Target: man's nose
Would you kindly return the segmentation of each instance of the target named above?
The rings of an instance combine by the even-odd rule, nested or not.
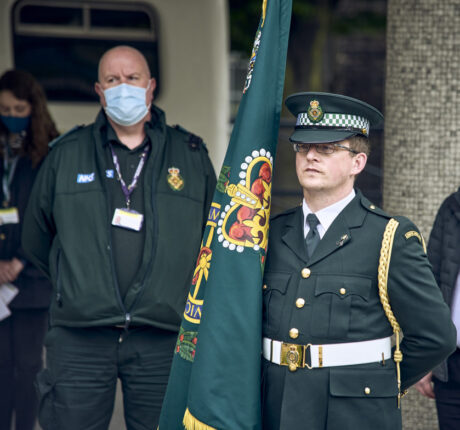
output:
[[[308,150],[305,154],[305,156],[309,159],[313,159],[317,157],[318,153],[316,149],[316,145],[314,144],[310,144]]]

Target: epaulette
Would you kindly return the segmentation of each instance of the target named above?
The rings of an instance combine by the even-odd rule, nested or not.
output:
[[[198,150],[201,145],[207,152],[207,148],[202,138],[192,133],[181,126],[177,124],[172,127],[186,135],[186,140],[188,144],[190,150],[194,151]]]
[[[368,211],[384,217],[388,219],[392,218],[389,214],[379,207],[370,202],[367,198],[363,197],[361,199],[361,203],[364,208],[368,210]]]
[[[52,148],[63,139],[66,137],[67,137],[76,131],[84,127],[84,125],[77,125],[66,132],[62,134],[50,142],[48,145],[50,149]]]
[[[270,217],[270,221],[272,221],[283,216],[288,215],[294,212],[299,208],[295,207],[282,212],[275,215],[273,215]]]

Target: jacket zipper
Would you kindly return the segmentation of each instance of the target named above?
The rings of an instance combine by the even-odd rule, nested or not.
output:
[[[111,225],[109,222],[108,227],[108,238],[109,244],[108,249],[111,269],[114,287],[119,304],[124,314],[125,322],[125,329],[127,330],[131,321],[131,316],[129,312],[128,313],[121,297],[120,291],[113,258],[112,247],[111,229]],[[107,191],[106,193],[106,201],[108,198]],[[109,205],[107,205],[109,212]],[[106,188],[104,187],[104,188],[106,192]],[[110,220],[110,213],[109,218]]]
[[[127,312],[120,294],[119,287],[114,265],[112,249],[111,228],[111,222],[110,203],[104,173],[107,164],[106,160],[107,160],[106,150],[100,139],[98,139],[94,124],[93,126],[91,136],[95,144],[95,148],[96,164],[99,178],[104,193],[107,213],[107,215],[109,222],[107,226],[107,235],[108,239],[107,252],[109,253],[109,257],[113,282],[113,285],[118,303],[124,315],[125,328],[127,329],[131,321],[131,315]]]
[[[146,280],[151,273],[153,269],[154,263],[153,263],[158,243],[158,230],[157,228],[158,224],[157,220],[158,218],[155,201],[156,192],[157,184],[157,180],[155,174],[156,170],[158,166],[154,164],[152,167],[153,173],[151,202],[152,210],[153,235],[152,242],[152,254],[150,259],[151,263],[150,263],[148,268],[146,268],[142,284],[136,297],[132,304],[130,310],[134,309],[137,304],[142,297],[145,290],[145,286]],[[153,137],[150,133],[149,136],[151,147],[150,157],[151,157],[155,160],[157,160],[156,156],[158,152],[158,145],[154,145],[153,141]],[[167,130],[165,134],[166,140],[168,139]],[[156,150],[155,155],[153,152],[155,147]],[[157,138],[156,133],[154,138]],[[130,315],[129,313],[126,315]]]
[[[56,266],[57,273],[56,274],[56,301],[58,305],[58,307],[62,307],[63,303],[62,302],[62,297],[61,290],[62,292],[61,283],[61,250],[59,249],[57,253]]]

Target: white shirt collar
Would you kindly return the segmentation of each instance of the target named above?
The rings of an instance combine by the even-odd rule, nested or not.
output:
[[[339,214],[350,202],[354,198],[356,194],[353,188],[349,195],[348,195],[343,199],[331,205],[316,212],[315,214],[319,220],[320,223],[317,228],[320,236],[322,238],[327,230],[335,219]],[[309,230],[309,226],[306,220],[307,215],[312,212],[303,198],[302,210],[303,208],[304,222],[304,236],[306,236]]]

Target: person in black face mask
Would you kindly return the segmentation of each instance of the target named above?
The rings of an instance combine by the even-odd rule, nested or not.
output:
[[[42,367],[42,346],[47,324],[47,311],[50,299],[51,283],[27,259],[22,251],[20,239],[24,212],[38,168],[47,151],[47,144],[59,134],[48,111],[44,92],[41,86],[31,74],[17,70],[9,70],[0,77],[0,176],[2,184],[0,188],[0,388],[0,429],[10,429],[12,416],[15,411],[16,430],[32,430],[35,424],[37,411],[37,403],[34,385],[35,376]]]

